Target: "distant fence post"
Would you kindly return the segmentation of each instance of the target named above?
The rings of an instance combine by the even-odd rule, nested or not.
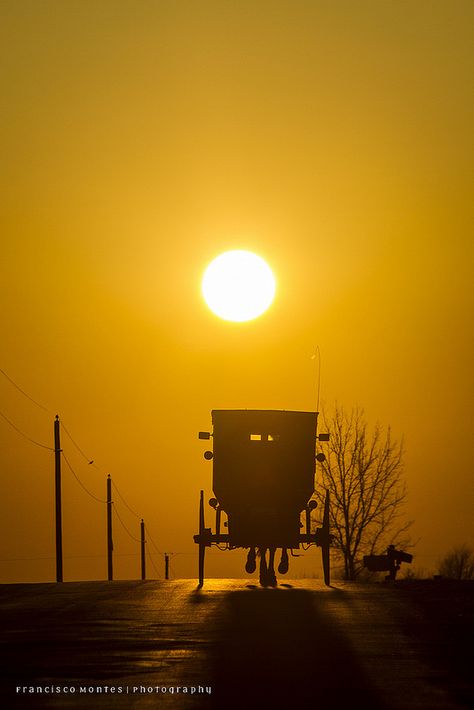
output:
[[[146,568],[145,545],[146,542],[145,537],[145,526],[144,521],[142,518],[140,525],[141,537],[140,535],[141,543],[141,579],[144,580],[146,579]]]
[[[165,562],[165,579],[168,580],[169,578],[169,556],[166,552],[164,556]]]
[[[61,490],[61,459],[60,436],[60,421],[57,414],[54,423],[54,439],[55,461],[55,519],[56,541],[56,582],[63,582],[63,561],[62,538],[62,513]]]
[[[113,549],[112,526],[112,483],[110,473],[107,478],[107,549],[108,571],[108,580],[113,581]]]

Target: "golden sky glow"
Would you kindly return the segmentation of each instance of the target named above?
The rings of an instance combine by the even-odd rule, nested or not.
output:
[[[177,551],[172,563],[176,576],[194,574],[198,492],[203,486],[210,494],[211,464],[203,460],[197,432],[210,426],[211,408],[314,409],[315,401],[314,349],[321,348],[321,402],[364,406],[369,421],[390,424],[395,436],[405,436],[409,516],[415,520],[416,566],[429,569],[450,544],[472,540],[473,240],[470,234],[472,173],[472,3],[465,0],[420,2],[269,0],[154,1],[138,0],[8,0],[1,3],[0,40],[2,75],[1,252],[0,269],[2,340],[0,364],[48,413],[28,401],[4,377],[0,382],[3,413],[37,442],[52,443],[53,416],[58,412],[82,449],[98,466],[90,466],[66,436],[63,449],[76,473],[100,500],[105,496],[105,476],[109,472],[135,512],[144,517],[160,550]],[[54,578],[53,477],[52,453],[26,441],[0,419],[0,461],[3,480],[0,531],[3,582]],[[236,249],[247,250],[263,257],[278,277],[278,296],[263,317],[236,325],[215,317],[202,298],[200,279],[215,255]],[[105,577],[105,511],[64,470],[65,579]],[[117,577],[135,576],[135,542],[116,524]],[[209,556],[209,575],[234,571],[232,555]],[[129,530],[138,537],[138,518],[116,504]],[[311,570],[317,553],[296,563],[295,573]]]

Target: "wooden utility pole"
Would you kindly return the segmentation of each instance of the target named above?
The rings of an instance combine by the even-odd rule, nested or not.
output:
[[[110,473],[107,478],[107,549],[108,571],[108,580],[113,581],[113,560],[112,556],[113,552],[112,523],[112,483]]]
[[[61,459],[60,436],[60,424],[59,417],[57,414],[54,423],[54,439],[55,461],[55,518],[56,540],[56,582],[63,582],[63,561],[62,538],[62,513],[61,490]]]
[[[169,578],[169,556],[166,552],[164,556],[165,562],[165,579],[168,580]]]
[[[142,518],[140,526],[141,536],[141,579],[144,580],[146,579],[146,569],[145,546],[145,524]]]

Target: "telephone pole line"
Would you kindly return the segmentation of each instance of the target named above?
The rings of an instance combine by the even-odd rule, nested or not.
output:
[[[112,481],[109,473],[107,480],[107,550],[108,572],[108,580],[113,581],[113,560],[112,556],[113,552],[112,523]]]
[[[145,538],[145,526],[143,518],[140,523],[141,539],[141,579],[144,580],[146,579],[146,567],[145,546],[146,541]]]
[[[63,582],[63,560],[62,537],[62,513],[61,490],[61,459],[60,436],[60,421],[57,414],[54,423],[54,439],[55,461],[55,520],[56,542],[56,582]]]

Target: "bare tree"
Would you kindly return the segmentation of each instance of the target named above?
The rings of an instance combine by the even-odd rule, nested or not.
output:
[[[474,550],[465,544],[455,547],[442,558],[439,567],[439,572],[442,576],[454,579],[461,580],[465,579],[469,580],[474,578]]]
[[[344,579],[355,580],[363,568],[362,559],[364,555],[384,552],[388,544],[405,547],[410,542],[406,532],[411,524],[401,520],[403,506],[406,496],[406,486],[403,479],[403,447],[401,443],[392,440],[390,429],[385,430],[377,425],[370,434],[362,411],[356,408],[349,413],[337,405],[331,418],[323,414],[325,427],[330,435],[329,441],[321,446],[326,459],[321,464],[321,473],[318,477],[317,496],[322,504],[327,488],[330,493],[330,523],[333,540],[332,546],[344,560]]]

